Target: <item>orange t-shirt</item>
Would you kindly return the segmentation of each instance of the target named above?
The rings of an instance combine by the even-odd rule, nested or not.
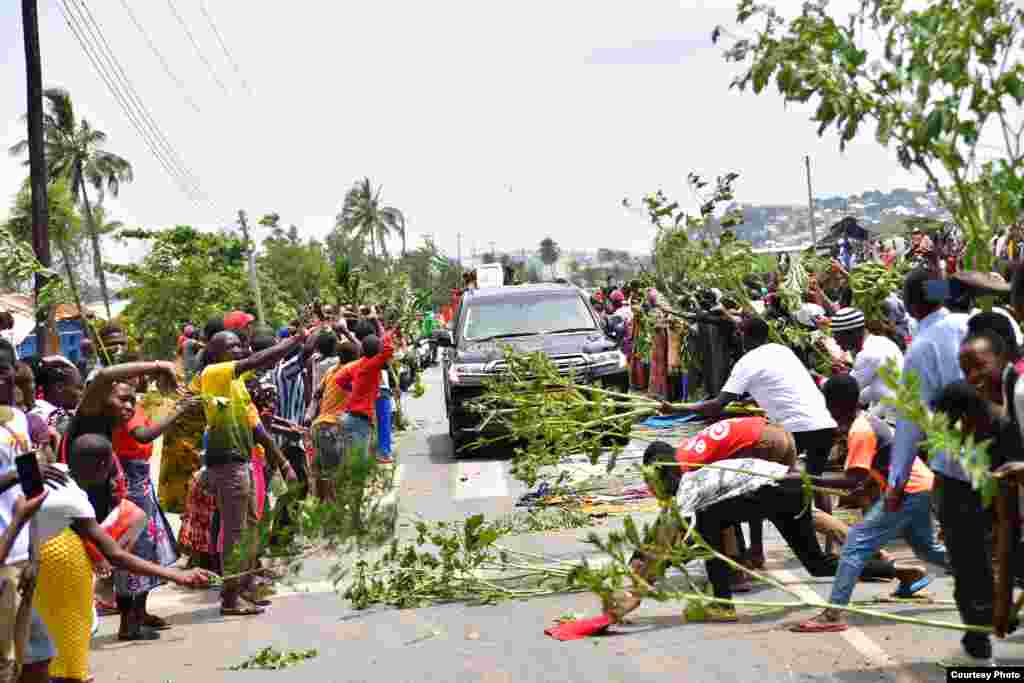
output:
[[[693,437],[683,442],[676,452],[676,459],[682,466],[684,472],[691,469],[688,465],[708,464],[729,458],[740,451],[754,446],[760,438],[767,419],[760,417],[743,417],[724,420],[709,426]]]
[[[883,491],[887,490],[888,473],[883,473],[874,467],[875,457],[880,448],[878,437],[868,419],[861,415],[854,422],[848,435],[848,450],[845,465],[845,470],[862,469],[867,470],[870,476],[880,484]],[[915,457],[905,489],[907,495],[931,490],[933,486],[934,474],[920,458]]]

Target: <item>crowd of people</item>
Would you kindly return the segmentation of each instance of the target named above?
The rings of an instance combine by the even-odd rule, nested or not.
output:
[[[894,395],[881,376],[886,364],[917,377],[922,401],[978,441],[991,440],[991,469],[1002,474],[1020,469],[1024,383],[1019,382],[1021,337],[1018,321],[1024,313],[1024,270],[1008,270],[1003,274],[957,271],[958,261],[942,265],[916,232],[911,247],[923,251],[924,265],[908,272],[902,289],[885,301],[883,321],[866,321],[864,312],[851,306],[852,296],[841,280],[828,296],[813,278],[800,311],[783,311],[788,323],[826,331],[832,360],[830,372],[817,372],[788,345],[771,340],[772,290],[752,291],[755,313],[730,310],[720,300],[713,305],[733,326],[740,350],[720,391],[704,401],[663,405],[663,413],[697,413],[713,424],[677,447],[659,441],[646,448],[644,464],[661,466],[651,489],[698,502],[695,527],[706,541],[738,565],[754,571],[764,566],[763,520],[772,521],[806,569],[814,576],[835,576],[828,610],[792,628],[805,634],[846,630],[842,607],[849,604],[858,578],[898,578],[896,597],[913,598],[934,580],[921,568],[894,563],[883,546],[904,538],[919,559],[953,575],[955,601],[964,625],[993,627],[993,508],[985,503],[956,452],[927,457],[920,428],[893,409],[886,399]],[[734,480],[734,496],[720,496],[723,478],[706,476],[698,466],[723,461],[764,462],[784,473],[779,486],[740,477]],[[843,503],[862,509],[862,521],[850,528],[831,515],[832,496],[817,494],[812,515],[799,515],[804,505],[801,485],[808,475],[815,486],[849,492]],[[727,599],[751,586],[746,574],[715,558],[706,566],[714,597]],[[987,665],[993,661],[990,636],[976,630],[963,634],[959,665]],[[631,294],[616,290],[601,297],[610,331],[624,328],[630,317],[617,314]],[[620,595],[608,616],[615,622],[640,605],[644,584]],[[634,570],[650,584],[666,563],[639,553],[633,558]],[[765,416],[722,419],[725,406],[752,398]],[[732,605],[717,604],[708,610],[710,620],[736,620]],[[670,546],[683,538],[682,529],[659,528],[659,541]],[[838,555],[823,551],[815,531],[841,543]],[[976,306],[981,296],[996,301],[986,312]],[[749,523],[749,541],[745,539],[741,523]],[[660,295],[648,292],[652,304]]]
[[[148,609],[147,596],[164,582],[192,587],[219,586],[223,616],[260,615],[270,603],[273,569],[260,563],[260,549],[244,545],[243,536],[269,511],[270,481],[277,472],[299,497],[311,492],[325,500],[333,499],[334,474],[344,457],[374,458],[382,466],[392,465],[392,413],[404,387],[388,366],[397,353],[409,353],[409,341],[391,315],[370,305],[356,309],[320,306],[278,331],[260,326],[251,314],[235,310],[208,321],[202,331],[186,324],[177,342],[177,362],[140,360],[122,327],[111,322],[97,334],[98,346],[85,339],[79,363],[58,355],[18,359],[14,346],[0,339],[0,681],[89,681],[89,644],[98,627],[98,616],[108,611],[120,615],[119,641],[155,640],[172,625]],[[150,464],[156,440],[187,415],[202,415],[202,465],[192,474],[180,531],[176,536],[161,506]],[[25,499],[14,462],[18,455],[34,452],[45,482],[43,494]],[[149,415],[141,400],[153,384],[177,401]],[[274,538],[287,533],[290,515],[286,505],[272,522]],[[180,569],[185,554],[191,569]]]

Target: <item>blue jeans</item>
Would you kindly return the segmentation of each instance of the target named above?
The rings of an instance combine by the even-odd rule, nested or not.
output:
[[[382,456],[390,456],[392,449],[392,398],[390,390],[381,389],[380,394],[375,404],[375,410],[377,422],[378,438],[378,453]]]
[[[931,491],[905,495],[901,509],[895,512],[887,512],[884,507],[884,497],[875,503],[862,523],[851,528],[846,542],[842,550],[835,581],[832,588],[830,602],[837,605],[849,605],[854,588],[866,562],[885,544],[903,535],[920,560],[946,568],[947,564],[946,548],[935,540],[931,511]]]
[[[367,417],[350,413],[345,413],[342,424],[344,445],[346,449],[367,449],[370,437],[371,422]]]

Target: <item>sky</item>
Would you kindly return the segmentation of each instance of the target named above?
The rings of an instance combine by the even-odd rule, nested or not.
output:
[[[807,108],[786,106],[774,90],[755,97],[728,88],[741,67],[726,63],[709,36],[716,24],[732,24],[735,4],[729,1],[495,0],[376,0],[359,4],[297,0],[285,3],[222,0],[88,0],[87,7],[154,121],[211,201],[198,204],[181,191],[151,153],[94,70],[60,11],[82,7],[82,0],[39,0],[43,84],[69,89],[80,115],[108,134],[107,149],[132,161],[136,179],[107,203],[110,213],[129,224],[152,228],[184,224],[211,229],[231,222],[240,207],[253,217],[275,211],[307,237],[323,238],[331,228],[348,186],[366,175],[383,188],[383,201],[406,212],[411,248],[428,234],[451,256],[475,251],[534,249],[548,235],[566,249],[610,248],[649,252],[653,231],[641,213],[624,210],[620,200],[660,189],[687,200],[685,177],[691,169],[709,177],[737,170],[737,200],[753,203],[806,204],[805,155],[810,155],[816,196],[923,187],[922,178],[908,174],[866,133],[840,154],[835,133],[818,139]],[[0,90],[0,142],[5,148],[24,137],[25,69],[19,2],[0,3]],[[9,203],[27,172],[20,161],[0,154],[0,199]],[[126,5],[167,62],[169,74],[129,16]],[[138,254],[108,247],[108,258],[131,258]],[[793,13],[799,0],[783,0],[774,4]],[[206,15],[211,17],[232,59],[222,49]]]

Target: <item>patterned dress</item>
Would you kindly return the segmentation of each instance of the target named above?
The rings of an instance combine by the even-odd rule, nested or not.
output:
[[[140,444],[131,434],[132,430],[149,425],[149,420],[140,408],[131,420],[115,430],[113,440],[115,451],[124,471],[127,487],[127,498],[145,512],[148,518],[145,528],[133,548],[134,555],[162,566],[172,566],[178,559],[177,545],[171,528],[157,500],[151,476],[149,459],[152,453],[152,444]],[[117,595],[134,596],[147,593],[163,583],[160,579],[119,570],[114,572],[114,582]]]

